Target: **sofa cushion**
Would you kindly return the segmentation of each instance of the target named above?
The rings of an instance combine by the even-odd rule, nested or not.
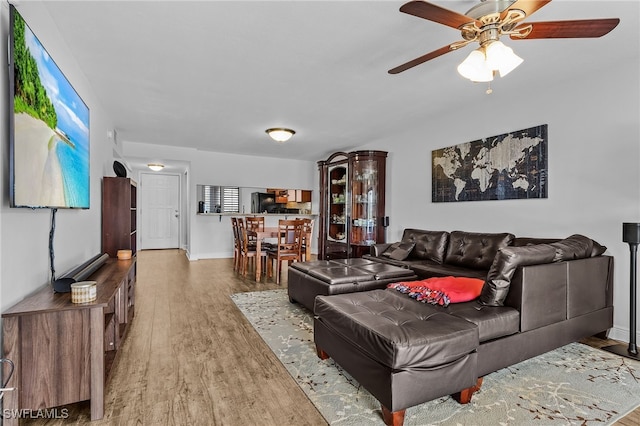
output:
[[[380,256],[378,257],[368,254],[364,254],[362,257],[363,259],[372,260],[370,261],[386,264],[403,267],[407,267],[408,263],[408,260],[402,261],[395,260],[388,257],[384,257]]]
[[[592,240],[593,244],[593,249],[590,257],[594,257],[599,256],[605,253],[607,249],[607,247],[600,244],[594,240]]]
[[[487,306],[479,305],[476,301],[454,304],[446,308],[446,312],[475,324],[478,326],[479,334],[479,342],[484,342],[517,333],[520,329],[520,314],[518,310],[514,308],[505,306],[499,307]]]
[[[541,244],[545,244],[558,243],[564,240],[557,238],[547,238],[525,237],[516,237],[511,244],[514,246],[519,246]],[[591,257],[599,256],[605,253],[607,249],[607,247],[600,244],[594,240],[591,240],[593,245],[591,253]]]
[[[515,247],[504,247],[498,251],[489,271],[479,299],[480,303],[489,306],[503,306],[508,293],[510,284],[517,267],[553,262],[556,255],[556,248],[549,244],[532,245]]]
[[[475,269],[449,264],[439,264],[435,262],[427,260],[414,261],[409,259],[406,262],[411,269],[422,279],[434,277],[454,276],[480,278],[484,280],[487,276],[487,270]]]
[[[432,231],[413,229],[406,229],[403,234],[402,241],[405,242],[414,242],[415,244],[411,257],[413,258],[431,260],[438,263],[443,263],[448,243],[449,233],[445,231]]]
[[[390,245],[381,255],[382,256],[401,261],[406,259],[409,255],[415,246],[415,242],[397,242]]]
[[[515,237],[511,245],[514,246],[522,246],[529,245],[546,244],[553,243],[561,240],[561,238],[550,238],[528,237]]]
[[[403,282],[389,284],[387,288],[394,289],[415,299],[420,302],[440,305],[445,307],[452,303],[458,303],[470,301],[476,299],[480,294],[484,281],[477,278],[446,276],[448,277],[435,277],[419,281]]]
[[[377,243],[372,245],[368,248],[370,249],[368,254],[363,255],[363,257],[366,256],[371,256],[378,257],[392,244],[388,243]]]
[[[556,262],[569,260],[573,260],[591,257],[593,250],[593,240],[585,236],[577,234],[574,234],[569,237],[554,243],[548,244],[556,249],[556,254],[554,260]]]
[[[445,263],[477,269],[488,269],[490,268],[498,250],[511,244],[515,236],[509,233],[477,233],[458,231],[454,231],[450,233],[447,254],[445,258]]]

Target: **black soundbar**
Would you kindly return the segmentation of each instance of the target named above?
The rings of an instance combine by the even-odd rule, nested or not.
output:
[[[84,280],[99,268],[109,259],[109,255],[107,253],[103,253],[97,255],[80,265],[62,275],[62,277],[55,279],[52,284],[54,291],[58,293],[65,293],[71,291],[71,284]]]

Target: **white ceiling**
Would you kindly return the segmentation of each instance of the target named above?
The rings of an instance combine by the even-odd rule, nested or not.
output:
[[[460,39],[457,30],[399,12],[400,1],[45,1],[46,8],[106,111],[112,117],[120,140],[155,144],[185,146],[204,150],[319,161],[335,150],[347,150],[369,143],[392,141],[396,131],[446,110],[454,113],[461,105],[482,102],[486,85],[471,83],[458,75],[455,68],[474,47],[468,46],[397,75],[389,75],[386,70]],[[493,91],[518,103],[516,93],[523,88],[547,83],[619,64],[639,52],[625,49],[629,41],[638,50],[638,7],[635,1],[582,1],[554,0],[526,21],[620,17],[622,22],[614,31],[601,39],[504,41],[526,61],[506,78],[494,81]],[[280,146],[267,137],[264,129],[282,126],[293,128],[297,133],[289,142]],[[463,14],[477,2],[435,0],[437,4]]]

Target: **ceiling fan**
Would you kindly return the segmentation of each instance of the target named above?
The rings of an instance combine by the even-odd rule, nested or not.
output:
[[[397,74],[445,54],[461,48],[470,43],[477,41],[480,47],[472,52],[458,67],[458,72],[469,80],[484,82],[493,80],[495,74],[506,75],[523,61],[498,39],[502,36],[508,36],[513,40],[565,38],[588,38],[601,37],[615,28],[619,22],[619,18],[534,22],[523,23],[525,19],[550,2],[552,0],[483,0],[464,14],[459,13],[422,0],[413,0],[403,5],[399,11],[457,29],[461,32],[462,40],[450,44],[387,71],[391,74]]]

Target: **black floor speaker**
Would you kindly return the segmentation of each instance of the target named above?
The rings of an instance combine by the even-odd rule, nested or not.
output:
[[[640,244],[640,223],[623,223],[623,242],[630,243]]]
[[[630,300],[629,345],[619,344],[601,348],[612,353],[636,360],[640,360],[640,354],[637,347],[636,340],[636,324],[637,312],[636,314],[637,305],[636,301],[637,295],[637,251],[640,240],[640,223],[623,223],[623,242],[629,243],[630,253]]]

